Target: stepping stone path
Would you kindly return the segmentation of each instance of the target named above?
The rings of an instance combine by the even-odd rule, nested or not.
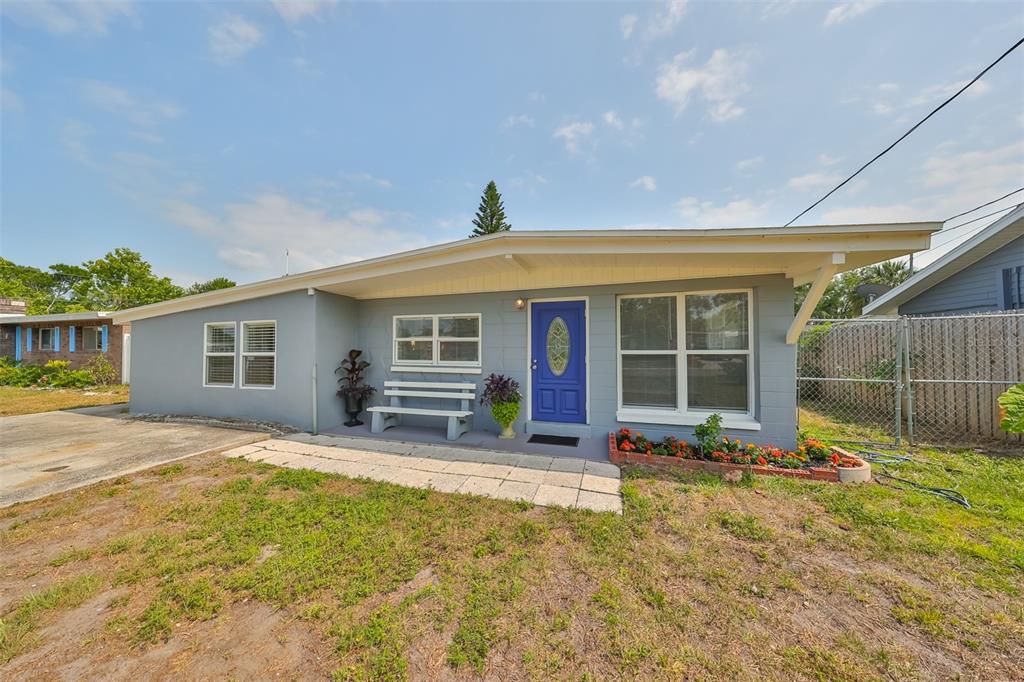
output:
[[[411,487],[433,489],[441,492],[477,495],[500,499],[530,502],[537,505],[584,509],[621,514],[620,469],[613,464],[574,458],[552,457],[359,438],[303,434],[297,434],[263,441],[225,451],[225,455],[286,467],[310,469],[355,478],[364,478]]]

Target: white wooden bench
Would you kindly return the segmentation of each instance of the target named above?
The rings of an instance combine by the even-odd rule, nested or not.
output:
[[[470,383],[396,381],[384,381],[384,395],[390,398],[390,405],[369,407],[367,411],[371,413],[371,433],[380,433],[390,427],[399,425],[401,415],[415,415],[447,418],[447,441],[457,440],[459,436],[471,430],[473,413],[471,403],[475,398],[476,384]],[[458,401],[461,409],[432,409],[409,407],[402,405],[402,398],[429,398]]]

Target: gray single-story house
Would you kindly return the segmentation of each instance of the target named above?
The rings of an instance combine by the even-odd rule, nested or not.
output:
[[[346,419],[334,372],[350,349],[359,348],[371,364],[366,381],[378,390],[373,403],[386,406],[385,383],[421,382],[433,391],[450,382],[476,387],[493,371],[519,380],[524,396],[517,430],[532,434],[597,437],[626,426],[656,436],[692,436],[692,427],[716,412],[723,414],[726,434],[791,448],[796,438],[795,343],[830,279],[837,273],[925,249],[939,222],[778,228],[548,231],[504,232],[244,285],[118,312],[114,323],[133,327],[131,411],[273,420],[313,432],[335,428]],[[428,411],[453,403],[412,389],[403,405]],[[474,400],[468,407],[478,429],[497,429],[487,409]],[[444,423],[428,414],[402,414],[405,424],[443,429]],[[794,286],[811,282],[808,299],[794,315]]]
[[[899,315],[953,315],[1024,310],[1024,206],[1018,206],[913,275],[900,285],[887,292],[864,307],[863,314],[867,316]]]

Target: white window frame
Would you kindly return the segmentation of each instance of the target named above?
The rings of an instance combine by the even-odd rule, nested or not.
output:
[[[253,390],[272,390],[276,389],[277,372],[276,351],[278,345],[276,320],[247,320],[241,322],[240,334],[236,343],[240,356],[238,365],[239,383],[240,389]],[[274,361],[274,382],[271,386],[261,385],[249,385],[245,383],[245,370],[244,366],[246,357],[272,357]],[[272,324],[274,329],[274,352],[246,352],[245,347],[245,337],[247,325],[257,325]]]
[[[39,337],[39,351],[45,351],[52,352],[56,350],[54,342],[57,335],[57,327],[38,327]],[[51,333],[49,347],[44,346],[44,336],[43,331],[49,330]]]
[[[202,346],[203,350],[202,386],[209,388],[234,388],[238,375],[238,368],[239,364],[237,356],[237,352],[239,347],[239,339],[237,323],[233,321],[224,321],[220,322],[212,322],[204,323],[203,328]],[[231,353],[219,352],[208,352],[208,331],[210,327],[225,327],[230,325],[235,331],[234,349]],[[232,380],[231,384],[212,384],[208,383],[208,357],[232,357],[233,361]]]
[[[744,430],[760,431],[760,424],[756,419],[755,358],[756,338],[754,326],[754,300],[753,289],[717,289],[709,290],[651,293],[625,294],[616,296],[617,421],[628,422],[691,426],[701,423],[714,413],[721,414],[723,427]],[[748,318],[747,322],[748,340],[747,349],[686,350],[686,297],[729,293],[746,293]],[[690,409],[688,405],[687,355],[747,355],[747,376],[748,394],[746,411],[721,409],[713,410],[698,408]],[[676,297],[676,348],[661,350],[622,350],[621,345],[621,301],[625,299]],[[622,358],[624,354],[631,355],[672,355],[676,357],[677,379],[677,408],[667,408],[628,406],[623,405],[623,391]]]
[[[80,350],[85,351],[102,352],[102,330],[100,326],[92,325],[82,325],[78,327],[81,332],[81,337],[79,341],[78,334],[76,331],[76,351]],[[88,329],[95,330],[93,337],[95,340],[95,345],[92,347],[88,347],[85,342],[86,336],[84,331]],[[204,349],[205,347],[205,336],[204,338]],[[77,348],[80,344],[81,348]]]
[[[481,367],[483,347],[482,342],[483,330],[481,313],[442,313],[440,314],[419,314],[397,315],[393,316],[392,334],[393,338],[393,364],[405,367],[460,367],[477,368]],[[399,360],[398,345],[400,341],[427,341],[428,337],[398,337],[398,324],[401,319],[422,319],[432,318],[432,333],[428,340],[432,343],[431,361],[415,360]],[[443,361],[439,360],[440,350],[440,343],[445,341],[458,342],[476,342],[478,347],[478,357],[476,361]],[[439,336],[439,318],[477,318],[478,335],[474,337],[457,337]]]

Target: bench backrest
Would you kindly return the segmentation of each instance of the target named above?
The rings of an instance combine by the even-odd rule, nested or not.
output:
[[[438,382],[396,381],[384,381],[384,395],[393,398],[392,403],[396,403],[394,398],[404,397],[448,399],[464,401],[474,401],[476,385],[472,383]]]

